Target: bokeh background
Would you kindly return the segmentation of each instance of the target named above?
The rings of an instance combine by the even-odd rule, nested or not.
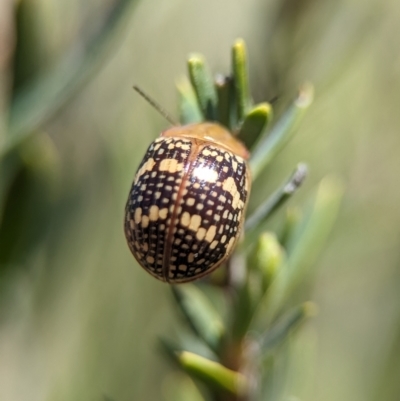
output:
[[[228,72],[231,46],[236,37],[245,38],[249,50],[252,93],[257,102],[278,96],[277,115],[306,79],[315,84],[316,98],[295,137],[259,181],[251,204],[267,196],[290,173],[297,162],[306,161],[311,171],[306,184],[291,203],[303,205],[324,175],[335,174],[343,180],[346,190],[337,224],[319,261],[312,298],[319,306],[319,315],[304,329],[310,342],[307,367],[299,365],[297,387],[303,400],[346,401],[400,400],[400,177],[400,47],[400,3],[395,0],[272,0],[222,1],[93,0],[1,0],[0,7],[0,145],[19,142],[1,158],[0,175],[0,397],[1,401],[87,400],[161,400],[170,368],[156,348],[157,335],[172,333],[176,320],[167,286],[151,278],[137,266],[126,245],[122,227],[124,205],[134,173],[147,146],[168,124],[131,89],[134,83],[141,85],[176,117],[178,112],[175,81],[184,74],[188,52],[203,52],[214,72]]]

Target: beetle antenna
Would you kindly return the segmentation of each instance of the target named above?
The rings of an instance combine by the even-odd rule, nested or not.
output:
[[[152,106],[170,123],[174,126],[178,126],[179,124],[178,125],[164,108],[163,108],[152,98],[139,87],[137,85],[133,85],[133,89],[137,92]]]
[[[276,95],[272,97],[268,102],[269,103],[272,105],[276,103],[279,99],[280,101],[280,96],[278,95]]]

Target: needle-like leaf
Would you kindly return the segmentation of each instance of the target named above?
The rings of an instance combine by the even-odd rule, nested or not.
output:
[[[202,55],[194,54],[189,57],[188,62],[189,77],[195,91],[199,105],[202,111],[205,120],[213,121],[217,121],[217,94],[211,74]]]
[[[225,330],[224,325],[217,312],[206,296],[201,291],[198,287],[192,284],[189,284],[185,286],[173,286],[172,291],[175,299],[183,315],[194,332],[208,344],[212,349],[216,349],[223,333]]]
[[[237,103],[237,113],[239,122],[244,119],[249,109],[251,108],[252,102],[250,95],[249,87],[247,53],[245,44],[242,39],[237,39],[234,44],[232,50],[232,61],[233,75],[235,88],[235,92]]]
[[[254,231],[251,235],[253,237],[259,233],[262,229],[262,223],[286,201],[294,194],[304,181],[307,175],[307,166],[301,163],[296,168],[292,174],[279,189],[268,198],[246,219],[245,226],[245,230],[248,235],[250,231]]]
[[[300,121],[309,105],[311,104],[313,96],[313,87],[309,84],[305,84],[300,90],[299,94],[293,103],[280,119],[277,122],[269,134],[261,137],[256,144],[250,160],[250,164],[253,180],[255,180],[259,174],[270,162],[273,158],[291,138],[296,130]]]
[[[179,109],[180,121],[182,125],[194,123],[199,123],[203,121],[203,116],[197,100],[196,94],[190,82],[185,78],[178,81],[177,86],[179,97]]]
[[[272,118],[272,109],[270,103],[261,103],[250,110],[246,116],[240,129],[238,134],[238,138],[245,144],[248,149],[251,149],[256,141],[267,127],[270,122]]]

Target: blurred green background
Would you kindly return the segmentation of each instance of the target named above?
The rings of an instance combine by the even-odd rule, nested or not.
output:
[[[172,333],[176,323],[167,285],[157,282],[137,266],[126,245],[122,227],[124,204],[137,167],[148,143],[169,125],[131,89],[134,83],[139,84],[177,117],[176,80],[184,74],[188,52],[203,52],[215,72],[228,72],[231,45],[238,36],[244,38],[248,45],[252,91],[257,102],[278,96],[277,115],[303,81],[310,80],[316,87],[316,98],[297,135],[258,182],[251,204],[265,198],[292,170],[297,161],[305,161],[310,167],[310,178],[291,204],[304,204],[323,175],[336,174],[345,182],[346,192],[339,219],[320,260],[312,298],[320,307],[319,315],[301,332],[308,342],[307,366],[299,365],[292,388],[305,400],[344,401],[400,400],[400,235],[399,136],[400,118],[400,2],[393,0],[318,0],[179,1],[53,0],[3,0],[0,4],[0,144],[4,149],[16,139],[26,138],[3,154],[0,168],[0,399],[5,401],[66,400],[100,400],[107,396],[118,401],[162,399],[169,368],[155,347],[158,334]]]

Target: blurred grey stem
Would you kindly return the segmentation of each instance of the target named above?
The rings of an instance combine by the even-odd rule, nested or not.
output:
[[[107,59],[111,52],[115,50],[119,38],[129,20],[134,6],[139,0],[120,0],[114,6],[100,31],[90,42],[85,44],[86,53],[76,62],[76,49],[71,49],[70,54],[66,55],[56,68],[44,76],[38,79],[20,93],[16,94],[15,99],[11,106],[8,138],[0,149],[0,157],[7,153],[24,140],[35,133],[37,129],[55,115],[68,100],[87,84],[94,75],[101,67]]]

